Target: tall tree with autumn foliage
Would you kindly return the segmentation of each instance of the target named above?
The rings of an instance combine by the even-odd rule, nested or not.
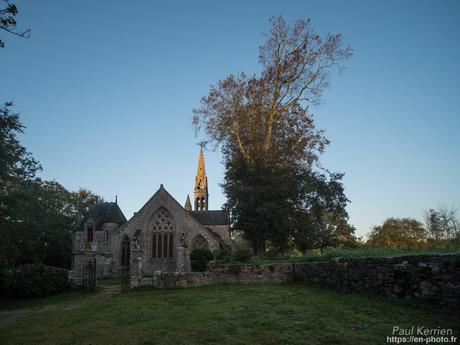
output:
[[[375,226],[369,234],[367,244],[373,246],[393,248],[399,248],[422,247],[426,245],[427,232],[420,222],[412,218],[387,218],[381,226]]]
[[[329,142],[324,136],[323,131],[316,128],[309,107],[320,103],[322,93],[328,85],[330,72],[334,69],[342,70],[344,61],[351,56],[351,49],[343,47],[341,34],[329,34],[323,38],[315,32],[309,20],[299,19],[290,26],[283,17],[275,17],[270,19],[271,29],[266,35],[266,42],[260,47],[259,61],[262,67],[262,74],[249,76],[243,73],[231,75],[212,86],[208,95],[202,98],[200,107],[194,110],[194,123],[197,129],[203,131],[210,143],[222,146],[226,171],[223,187],[228,200],[227,207],[231,210],[233,227],[239,230],[251,242],[256,254],[264,254],[267,245],[277,252],[281,252],[295,245],[295,236],[299,237],[301,227],[306,223],[305,219],[315,217],[309,224],[318,224],[323,216],[319,211],[314,215],[311,195],[321,193],[319,189],[314,190],[312,182],[321,180],[326,184],[332,182],[332,176],[317,164],[319,157]],[[346,218],[343,190],[335,189],[340,195],[321,197],[330,210]]]

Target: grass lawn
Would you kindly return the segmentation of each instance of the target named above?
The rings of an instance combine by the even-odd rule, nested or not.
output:
[[[42,299],[40,303],[34,302],[17,302],[4,305],[0,314],[0,344],[25,344],[29,345],[50,344],[93,344],[136,344],[140,345],[167,344],[332,344],[384,344],[394,325],[405,327],[416,326],[452,328],[457,336],[459,331],[460,316],[411,306],[407,303],[333,292],[302,285],[286,284],[278,285],[265,284],[261,285],[224,285],[187,289],[154,290],[150,289],[134,290],[124,294],[109,294],[101,292],[84,295],[74,292]]]

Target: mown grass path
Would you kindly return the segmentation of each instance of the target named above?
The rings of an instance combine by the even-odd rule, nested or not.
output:
[[[394,325],[405,327],[416,326],[453,328],[458,335],[460,320],[459,315],[442,313],[429,309],[414,308],[406,303],[332,292],[302,285],[286,284],[275,285],[263,284],[257,285],[224,285],[187,289],[154,290],[148,289],[131,291],[125,294],[97,292],[86,296],[75,292],[42,300],[40,305],[31,306],[22,301],[19,305],[9,304],[8,308],[30,309],[34,311],[23,314],[0,331],[0,344],[83,344],[101,345],[108,344],[136,344],[140,345],[169,344],[348,344],[384,344]],[[4,317],[7,311],[3,310],[0,319]]]

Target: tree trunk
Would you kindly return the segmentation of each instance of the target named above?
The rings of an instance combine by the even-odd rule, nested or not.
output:
[[[256,256],[265,255],[266,245],[265,240],[262,240],[258,238],[255,238],[257,239],[253,242],[253,246],[254,256]]]

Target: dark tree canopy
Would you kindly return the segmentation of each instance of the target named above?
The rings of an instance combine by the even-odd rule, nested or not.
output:
[[[0,109],[0,256],[0,266],[13,266],[26,263],[41,262],[50,265],[62,267],[68,267],[70,263],[71,243],[71,236],[77,215],[84,213],[93,205],[102,199],[88,190],[81,189],[77,192],[69,192],[56,181],[43,181],[36,177],[36,173],[41,169],[39,164],[19,141],[18,134],[22,133],[24,128],[19,119],[19,114],[12,112],[12,104],[8,103]]]
[[[19,119],[19,114],[12,112],[13,103],[7,102],[0,109],[0,182],[4,183],[9,180],[15,179],[24,180],[29,180],[35,177],[36,172],[42,169],[41,168],[37,161],[35,161],[31,154],[21,145],[16,135],[23,133],[24,126],[22,124]]]
[[[15,18],[18,14],[18,10],[17,6],[12,3],[8,0],[1,0],[0,7],[0,29],[5,31],[9,33],[20,37],[29,38],[30,36],[30,28],[23,31],[17,30],[17,23]],[[3,40],[0,39],[0,48],[4,48],[5,45]]]
[[[320,103],[322,92],[328,85],[330,69],[342,70],[344,61],[351,56],[351,49],[342,47],[342,35],[327,35],[324,39],[315,33],[309,20],[300,19],[290,26],[281,16],[270,19],[271,29],[264,44],[259,49],[259,61],[262,67],[260,75],[247,76],[243,73],[231,75],[212,86],[208,95],[202,98],[200,107],[194,110],[194,123],[197,129],[203,131],[209,142],[222,147],[226,171],[223,187],[228,199],[227,207],[231,210],[234,229],[239,229],[252,244],[256,252],[264,252],[267,245],[276,251],[283,251],[298,243],[297,239],[308,224],[317,228],[326,211],[336,217],[348,218],[345,209],[347,200],[343,193],[340,174],[326,177],[329,173],[317,164],[320,155],[329,142],[324,136],[324,132],[316,128],[308,106]],[[331,190],[337,195],[327,195]]]
[[[100,198],[86,198],[79,192],[70,192],[56,181],[43,181],[36,179],[11,185],[5,200],[6,206],[2,213],[0,220],[0,234],[2,238],[0,249],[0,261],[8,265],[17,265],[36,262],[42,262],[48,265],[67,268],[70,264],[72,233],[77,220],[77,216],[100,200]]]
[[[69,192],[56,181],[43,181],[35,175],[42,169],[40,165],[19,141],[18,136],[23,133],[24,127],[17,113],[13,112],[13,102],[6,102],[0,109],[0,262],[0,268],[36,262],[40,262],[50,265],[68,268],[70,264],[71,242],[71,235],[79,214],[86,212],[90,207],[102,199],[88,190],[81,189],[77,192]],[[0,0],[0,29],[14,35],[29,38],[30,30],[21,31],[17,30],[17,23],[15,18],[18,13],[17,7],[8,0]],[[4,42],[0,39],[0,47],[4,47]]]

